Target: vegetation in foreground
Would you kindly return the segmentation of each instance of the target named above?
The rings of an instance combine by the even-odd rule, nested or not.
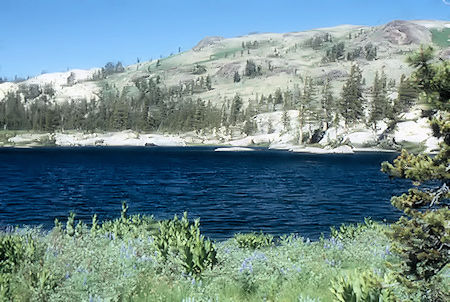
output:
[[[144,216],[127,217],[125,206],[121,218],[99,224],[94,216],[91,227],[76,221],[73,213],[69,217],[65,226],[58,222],[50,232],[44,232],[36,228],[7,230],[0,235],[0,295],[3,300],[24,301],[240,301],[328,301],[338,298],[346,287],[361,287],[352,283],[360,272],[373,281],[367,290],[383,292],[392,285],[392,294],[405,299],[412,297],[392,279],[386,261],[394,263],[399,261],[391,252],[391,242],[384,233],[389,227],[369,221],[361,225],[343,227],[339,230],[333,230],[331,238],[313,242],[294,235],[276,238],[260,233],[240,234],[224,242],[213,243],[200,235],[198,220],[191,224],[186,217],[160,222]]]
[[[7,230],[0,234],[0,297],[7,301],[273,301],[419,301],[420,291],[412,292],[395,278],[389,264],[399,264],[399,258],[391,250],[392,242],[386,234],[391,227],[367,220],[364,224],[343,226],[338,229],[333,229],[330,238],[314,241],[293,235],[276,238],[262,233],[240,234],[226,241],[214,243],[200,235],[199,222],[189,222],[186,217],[159,222],[145,216],[126,216],[126,205],[120,218],[99,224],[95,215],[90,226],[77,221],[72,213],[64,226],[58,220],[51,231],[44,232],[38,228]],[[449,290],[449,283],[445,276],[449,272],[444,270],[441,274],[444,278],[437,281],[436,286],[443,290]],[[356,300],[349,299],[349,294],[355,296]]]

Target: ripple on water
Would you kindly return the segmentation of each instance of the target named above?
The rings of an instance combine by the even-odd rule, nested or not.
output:
[[[190,218],[201,217],[202,232],[216,239],[227,238],[238,232],[262,230],[273,234],[296,233],[306,237],[316,238],[322,233],[329,233],[329,226],[362,221],[364,217],[370,216],[379,219],[394,220],[399,215],[389,203],[390,195],[407,190],[408,184],[401,181],[391,181],[379,171],[380,163],[385,160],[392,160],[396,155],[369,153],[350,155],[328,155],[298,154],[269,150],[257,152],[228,154],[215,152],[209,147],[185,148],[44,148],[25,150],[0,149],[0,224],[42,224],[46,227],[52,227],[54,218],[63,218],[71,211],[77,212],[77,217],[89,220],[92,214],[97,213],[101,219],[120,216],[121,202],[128,201],[130,213],[145,213],[164,219],[188,210]]]

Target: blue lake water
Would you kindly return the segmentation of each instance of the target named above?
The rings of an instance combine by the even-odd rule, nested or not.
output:
[[[41,225],[50,229],[55,218],[65,221],[69,211],[74,211],[78,218],[89,222],[93,214],[97,213],[100,219],[120,217],[121,201],[127,201],[130,213],[150,214],[159,219],[170,218],[187,210],[190,218],[201,217],[201,229],[205,235],[218,240],[228,238],[237,232],[262,231],[278,235],[292,233],[315,239],[322,233],[328,234],[330,227],[345,223],[362,222],[365,216],[390,222],[398,218],[400,213],[391,206],[389,196],[407,191],[409,183],[401,180],[391,180],[380,171],[380,162],[394,159],[396,155],[388,153],[364,153],[349,155],[321,155],[292,153],[262,149],[252,152],[214,152],[214,148],[204,147],[165,148],[161,147],[136,148],[126,147],[98,147],[92,148],[44,148],[20,149],[0,148],[0,228],[9,225]]]

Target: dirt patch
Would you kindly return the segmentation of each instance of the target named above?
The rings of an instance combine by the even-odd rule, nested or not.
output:
[[[378,42],[388,41],[393,44],[398,45],[423,44],[427,44],[431,43],[432,35],[429,29],[425,27],[408,21],[397,20],[389,23],[383,26],[379,29],[373,33],[372,37],[373,41]]]
[[[193,46],[193,51],[200,51],[204,48],[208,46],[216,44],[216,43],[221,41],[225,39],[224,38],[220,36],[209,36],[202,39],[194,48]]]
[[[235,72],[238,71],[239,73],[243,73],[241,72],[242,66],[241,68],[241,63],[237,62],[231,62],[233,63],[228,63],[224,65],[217,71],[216,75],[221,77],[228,78],[233,78]]]

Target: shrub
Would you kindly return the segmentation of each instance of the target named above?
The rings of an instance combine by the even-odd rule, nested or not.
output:
[[[379,228],[379,225],[372,221],[371,219],[365,218],[364,222],[363,224],[359,223],[355,224],[356,225],[348,224],[342,224],[337,230],[335,227],[331,227],[331,237],[342,240],[346,239],[350,239],[351,240],[357,237],[363,232],[368,229],[375,229]]]
[[[17,301],[15,300],[25,301],[32,297],[38,297],[43,301],[47,298],[49,293],[56,287],[57,279],[44,265],[44,247],[40,244],[29,234],[20,235],[16,234],[4,234],[0,236],[0,297],[6,300]]]
[[[216,254],[217,254],[215,247],[211,241],[200,234],[200,224],[198,218],[192,225],[187,218],[187,211],[181,220],[175,215],[173,220],[168,220],[160,222],[159,227],[159,231],[155,236],[154,242],[159,255],[163,260],[167,260],[172,256],[179,261],[185,272],[189,274],[194,274],[198,276],[202,271],[208,267],[213,267],[217,262]]]
[[[257,249],[270,246],[273,245],[273,236],[268,234],[258,233],[256,233],[252,232],[254,233],[249,233],[243,234],[241,233],[235,234],[234,238],[240,248]]]
[[[397,300],[391,289],[387,288],[385,284],[387,277],[382,279],[371,272],[367,271],[360,274],[359,273],[355,273],[345,276],[346,277],[341,276],[332,281],[332,286],[330,289],[336,301],[345,302],[353,301],[356,302],[392,302]]]
[[[37,245],[33,238],[28,234],[24,236],[14,235],[0,235],[0,273],[6,274],[15,272],[22,263],[34,261],[36,256]]]

